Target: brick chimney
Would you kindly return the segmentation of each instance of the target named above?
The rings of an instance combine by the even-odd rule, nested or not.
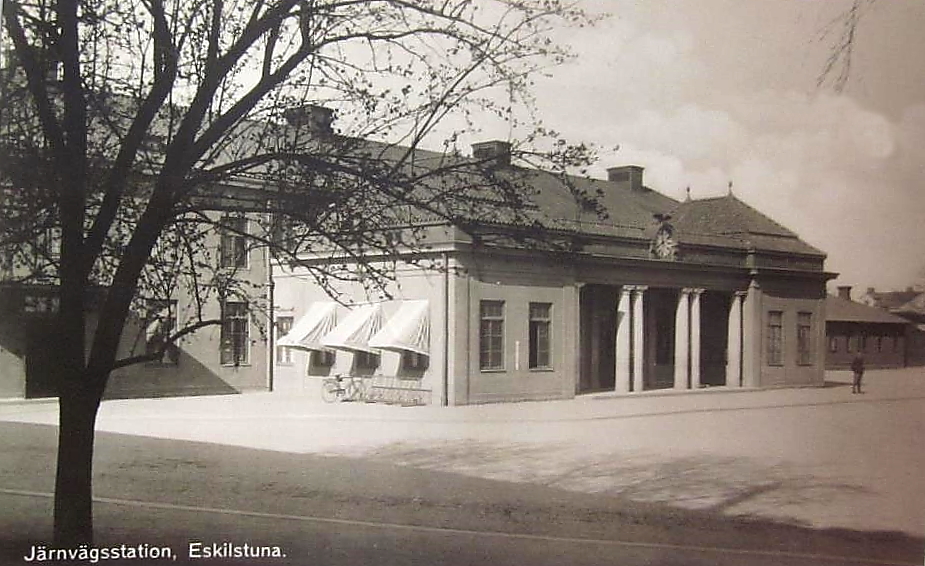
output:
[[[291,108],[284,110],[284,117],[288,124],[296,128],[303,128],[312,133],[326,135],[333,133],[333,123],[334,113],[333,109],[318,105],[312,104],[305,105]]]
[[[644,167],[633,165],[626,166],[613,167],[607,169],[608,181],[621,184],[624,187],[634,191],[639,191],[643,189],[643,175]]]
[[[510,165],[511,161],[511,143],[498,140],[479,142],[471,144],[473,159],[481,161],[493,162],[497,165],[502,166]]]
[[[838,286],[837,289],[838,293],[838,297],[847,300],[851,301],[851,294],[852,286]]]

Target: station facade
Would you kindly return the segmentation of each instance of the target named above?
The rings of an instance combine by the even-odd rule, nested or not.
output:
[[[832,275],[824,271],[824,254],[730,193],[720,198],[676,201],[644,185],[640,166],[609,169],[607,180],[572,179],[573,183],[600,194],[606,216],[585,211],[551,176],[534,175],[535,202],[548,238],[568,245],[546,247],[487,244],[458,229],[437,224],[427,225],[429,246],[414,259],[427,255],[429,269],[409,263],[399,264],[389,300],[367,296],[360,286],[341,285],[342,300],[322,330],[308,320],[330,297],[303,273],[312,262],[332,261],[328,256],[305,257],[301,266],[274,266],[276,323],[280,331],[274,370],[275,389],[310,388],[313,378],[332,374],[365,376],[387,387],[417,391],[426,402],[446,405],[569,398],[579,394],[605,392],[636,394],[658,390],[697,390],[710,387],[755,388],[822,385],[825,362],[825,285]],[[351,343],[326,337],[341,334],[348,317],[355,330]],[[374,322],[356,326],[356,312],[365,308]]]

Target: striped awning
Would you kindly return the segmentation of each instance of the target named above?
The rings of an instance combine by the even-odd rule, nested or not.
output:
[[[430,333],[429,304],[427,300],[403,301],[396,313],[392,316],[381,330],[368,342],[371,347],[409,351],[429,356],[429,339]]]
[[[337,323],[337,304],[333,302],[317,302],[311,304],[306,314],[300,318],[287,334],[279,339],[277,343],[280,346],[309,350],[326,350],[321,340],[334,329]]]
[[[363,351],[373,353],[378,353],[369,343],[370,339],[381,329],[383,320],[381,303],[373,303],[356,307],[332,330],[322,339],[322,345],[331,348]]]

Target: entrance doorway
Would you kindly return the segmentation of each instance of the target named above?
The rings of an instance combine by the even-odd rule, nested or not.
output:
[[[678,300],[678,291],[674,289],[649,289],[646,293],[646,298],[644,310],[645,355],[644,390],[672,388],[674,384],[675,350],[675,317]]]
[[[726,371],[728,340],[728,322],[731,300],[731,293],[708,291],[701,296],[701,315],[700,319],[701,353],[700,357],[701,365],[701,384],[711,386],[719,386],[726,385]]]
[[[579,322],[580,344],[580,370],[577,393],[584,393],[613,390],[615,383],[617,308],[619,286],[590,284],[582,287],[580,291],[580,311]]]

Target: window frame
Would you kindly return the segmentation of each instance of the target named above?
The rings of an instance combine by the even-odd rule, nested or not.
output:
[[[293,348],[286,346],[281,346],[276,344],[276,356],[275,363],[279,366],[293,366]],[[276,337],[277,341],[291,330],[294,323],[294,317],[290,315],[276,316]]]
[[[797,365],[804,366],[811,366],[814,362],[814,354],[812,330],[813,328],[813,316],[811,312],[805,311],[799,311],[797,314],[796,328],[797,356]]]
[[[236,367],[250,365],[250,321],[249,302],[241,300],[224,300],[221,309],[220,357],[220,364],[225,367]],[[234,310],[243,309],[243,312],[231,312],[233,306]],[[229,341],[231,341],[230,358],[228,346]]]
[[[766,348],[766,363],[770,366],[784,366],[784,339],[783,332],[784,312],[777,310],[770,310],[767,314],[767,318],[766,329],[767,333]]]
[[[145,338],[145,355],[152,354],[156,351],[152,344],[153,337],[147,337],[147,328],[158,319],[166,309],[166,320],[170,322],[166,330],[159,326],[156,337],[170,336],[178,331],[179,323],[177,311],[178,301],[174,299],[149,299],[147,309],[147,315],[144,322]],[[179,362],[179,350],[175,344],[169,344],[165,349],[160,359],[150,361],[147,365],[162,366],[176,366]]]
[[[246,236],[249,232],[249,219],[245,216],[233,216],[229,215],[222,217],[221,222],[219,249],[219,268],[224,269],[249,269],[249,252],[247,248],[247,240]]]
[[[479,370],[485,372],[497,372],[505,370],[505,338],[504,334],[505,312],[505,300],[484,299],[479,301]],[[499,313],[488,313],[486,309],[490,307],[495,307],[499,308]]]
[[[528,369],[533,370],[553,370],[553,303],[547,302],[528,302]],[[545,309],[545,313],[540,313],[534,309]],[[545,336],[541,336],[541,331],[545,331]]]

